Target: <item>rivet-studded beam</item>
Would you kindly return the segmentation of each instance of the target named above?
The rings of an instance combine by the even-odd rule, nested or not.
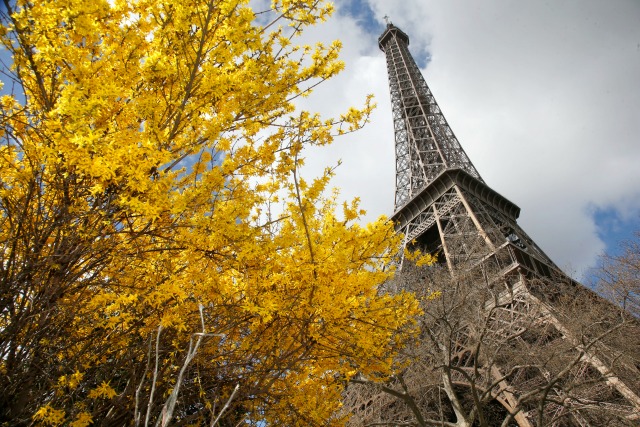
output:
[[[394,124],[396,148],[396,179],[395,212],[399,210],[445,170],[455,168],[463,170],[472,176],[482,181],[481,177],[465,153],[440,110],[417,65],[408,51],[409,38],[406,34],[392,24],[388,24],[386,30],[379,39],[379,45],[386,55]]]

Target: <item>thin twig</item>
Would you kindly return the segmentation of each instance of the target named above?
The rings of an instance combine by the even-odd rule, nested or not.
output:
[[[139,411],[139,396],[146,377],[147,373],[149,369],[151,357],[152,342],[151,335],[149,338],[149,344],[148,348],[147,361],[145,369],[135,393],[135,408],[134,412],[135,426],[137,427],[139,424],[141,415]]]
[[[204,337],[207,335],[204,321],[203,308],[202,304],[199,304],[199,308],[201,323],[203,330],[201,334],[197,334],[197,339],[195,345],[193,343],[193,336],[191,337],[188,348],[186,358],[180,371],[174,387],[171,394],[164,404],[161,416],[156,423],[156,426],[160,426],[164,427],[168,425],[172,418],[182,381],[187,368],[195,356]]]
[[[215,426],[218,422],[223,414],[228,408],[229,407],[232,400],[239,389],[239,384],[237,384],[234,389],[229,398],[222,409],[221,410],[217,417],[213,420],[210,426],[211,427],[215,427]],[[212,413],[212,417],[213,419],[213,415]]]
[[[149,420],[151,415],[151,411],[153,403],[153,399],[155,391],[158,373],[159,357],[159,344],[160,336],[162,329],[162,325],[159,325],[157,335],[156,341],[155,358],[155,366],[151,389],[150,394],[145,421],[145,426],[149,426]]]

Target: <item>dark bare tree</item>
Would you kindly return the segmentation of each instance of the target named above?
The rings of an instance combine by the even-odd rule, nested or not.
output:
[[[635,239],[626,240],[620,244],[620,251],[618,255],[604,254],[601,258],[600,265],[594,271],[596,278],[596,286],[599,292],[609,299],[622,307],[637,318],[640,318],[640,230],[634,233]]]
[[[631,316],[578,284],[536,279],[507,280],[486,262],[474,268],[459,268],[452,274],[448,268],[436,266],[418,268],[407,264],[388,286],[390,290],[407,289],[416,293],[422,301],[424,313],[419,320],[420,336],[404,350],[397,362],[398,370],[396,376],[383,380],[360,376],[353,379],[345,398],[344,412],[351,412],[350,425],[355,426],[589,426],[638,426],[640,410],[640,326]]]

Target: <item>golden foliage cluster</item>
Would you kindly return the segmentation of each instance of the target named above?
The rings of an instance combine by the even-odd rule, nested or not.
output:
[[[333,7],[314,0],[274,0],[262,10],[254,10],[247,0],[7,0],[2,15],[2,43],[13,59],[5,71],[0,123],[0,423],[86,426],[165,423],[168,396],[180,387],[173,422],[200,424],[214,419],[237,385],[239,390],[222,418],[232,422],[289,425],[341,424],[330,416],[339,404],[345,380],[357,371],[379,376],[388,373],[394,349],[412,328],[411,317],[419,309],[410,294],[384,295],[377,288],[393,271],[383,269],[400,244],[385,217],[364,227],[358,224],[361,212],[356,202],[341,207],[326,189],[332,172],[307,182],[298,175],[306,146],[332,143],[333,136],[360,128],[372,108],[370,102],[334,120],[295,110],[294,100],[344,68],[338,57],[340,44],[308,46],[296,44],[303,29],[328,18]],[[200,347],[187,367],[187,348],[197,337]]]

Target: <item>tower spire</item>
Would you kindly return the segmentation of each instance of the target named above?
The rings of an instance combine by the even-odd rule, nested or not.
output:
[[[461,169],[477,179],[482,180],[479,174],[460,145],[437,104],[417,65],[408,50],[409,38],[403,31],[387,21],[386,29],[379,39],[379,48],[386,53],[396,142],[396,179],[395,210],[397,211],[419,193],[441,173],[448,169]]]

